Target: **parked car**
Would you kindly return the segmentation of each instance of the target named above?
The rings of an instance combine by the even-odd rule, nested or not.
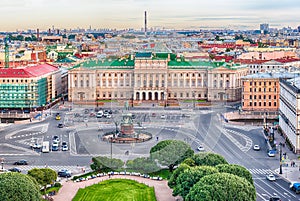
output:
[[[57,127],[59,128],[63,128],[63,124],[61,123],[59,123]]]
[[[255,151],[259,151],[260,150],[260,146],[258,145],[254,145],[253,148]]]
[[[290,189],[296,192],[296,194],[299,194],[300,192],[300,183],[298,182],[299,183],[295,182],[294,183],[290,185]]]
[[[20,173],[21,171],[21,170],[15,167],[13,168],[8,169],[8,171],[12,172],[16,172]]]
[[[25,160],[20,160],[13,163],[15,165],[28,165],[27,161]]]
[[[270,181],[276,181],[276,177],[272,174],[269,174],[265,177]]]

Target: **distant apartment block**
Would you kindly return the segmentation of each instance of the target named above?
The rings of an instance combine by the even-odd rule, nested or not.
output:
[[[241,99],[241,95],[242,85],[241,78],[247,74],[247,70],[246,66],[227,63],[223,62],[187,61],[182,57],[178,59],[175,54],[165,53],[161,53],[141,52],[126,58],[122,58],[115,60],[91,60],[76,66],[69,71],[69,88],[68,90],[69,100],[75,102],[89,102],[93,103],[98,100],[132,100],[136,102],[151,101],[155,101],[159,102],[163,101],[192,100],[223,101],[233,101]]]
[[[280,103],[279,112],[280,116],[279,121],[279,125],[282,130],[284,135],[286,139],[291,145],[294,153],[300,153],[300,79],[298,76],[297,78],[288,80],[280,79]]]

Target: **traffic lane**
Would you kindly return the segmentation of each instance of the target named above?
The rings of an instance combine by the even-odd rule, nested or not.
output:
[[[261,175],[258,177],[254,178],[254,182],[256,189],[257,196],[258,200],[266,199],[267,201],[270,197],[274,196],[278,196],[280,197],[282,201],[293,201],[300,200],[300,195],[294,192],[289,189],[289,183],[283,179],[279,178],[278,177],[276,181],[271,181],[267,180],[265,175]]]

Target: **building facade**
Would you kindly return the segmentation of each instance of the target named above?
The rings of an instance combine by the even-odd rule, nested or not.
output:
[[[49,103],[61,94],[61,78],[60,69],[54,66],[47,64],[40,64],[42,65],[31,66],[23,68],[4,68],[0,69],[0,108],[5,109],[29,109],[42,107]]]
[[[280,116],[279,121],[279,125],[282,130],[284,135],[291,146],[294,152],[299,154],[300,152],[300,78],[298,77],[295,79],[288,80],[280,79],[280,103],[279,112]]]
[[[224,62],[185,61],[184,58],[176,58],[176,55],[164,53],[156,53],[146,52],[144,53],[138,53],[133,57],[114,60],[93,60],[80,64],[69,71],[69,78],[68,82],[69,86],[69,100],[75,102],[94,102],[98,100],[131,100],[140,102],[145,101],[152,101],[167,102],[181,100],[196,100],[219,101],[233,101],[241,99],[241,93],[242,85],[241,78],[247,74],[247,66],[229,64]]]

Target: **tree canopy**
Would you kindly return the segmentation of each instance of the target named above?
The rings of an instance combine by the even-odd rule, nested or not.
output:
[[[149,158],[141,157],[142,158],[137,158],[133,160],[128,160],[126,164],[127,168],[132,170],[135,171],[143,173],[149,173],[156,172],[160,169],[154,161]]]
[[[44,168],[38,169],[40,168],[35,168],[28,171],[28,175],[29,175],[35,179],[41,186],[46,186],[48,184],[53,184],[57,178],[57,173],[53,170],[49,168]]]
[[[107,157],[97,156],[99,157],[93,157],[92,159],[93,163],[91,165],[91,169],[99,172],[103,171],[104,172],[108,172],[108,171],[120,169],[122,166],[123,168],[124,163],[121,159],[117,159],[113,158],[111,159]]]
[[[172,188],[176,186],[176,181],[179,175],[185,170],[190,168],[190,166],[184,163],[181,163],[179,167],[174,170],[169,180],[168,181],[168,186]]]
[[[254,186],[245,179],[241,177],[232,174],[226,173],[217,173],[205,176],[198,181],[190,190],[190,191],[186,197],[185,201],[192,201],[196,200],[203,201],[215,201],[224,200],[225,197],[227,201],[233,201],[237,200],[242,201],[256,201],[256,192]]]
[[[221,172],[228,173],[236,175],[240,177],[242,177],[246,179],[250,183],[254,185],[251,173],[244,167],[239,165],[233,164],[220,164],[215,167]]]
[[[195,165],[198,166],[204,165],[207,166],[215,166],[219,164],[228,164],[224,157],[218,154],[212,153],[198,153],[191,157],[195,162]]]
[[[176,180],[176,185],[173,192],[173,195],[180,195],[185,198],[187,194],[188,194],[190,190],[202,177],[213,174],[218,173],[218,171],[216,168],[209,166],[199,166],[195,167],[192,167],[188,169],[186,169],[180,174]]]
[[[11,201],[40,201],[41,199],[41,195],[39,189],[39,187],[37,183],[33,181],[33,179],[26,175],[18,173],[8,172],[10,173],[6,173],[0,174],[0,200]]]
[[[182,141],[178,140],[165,140],[160,142],[153,147],[152,147],[150,151],[150,155],[152,159],[157,160],[158,163],[163,166],[168,166],[169,170],[173,172],[174,166],[175,166],[179,164],[187,158],[191,157],[194,153],[194,152],[188,144]]]

